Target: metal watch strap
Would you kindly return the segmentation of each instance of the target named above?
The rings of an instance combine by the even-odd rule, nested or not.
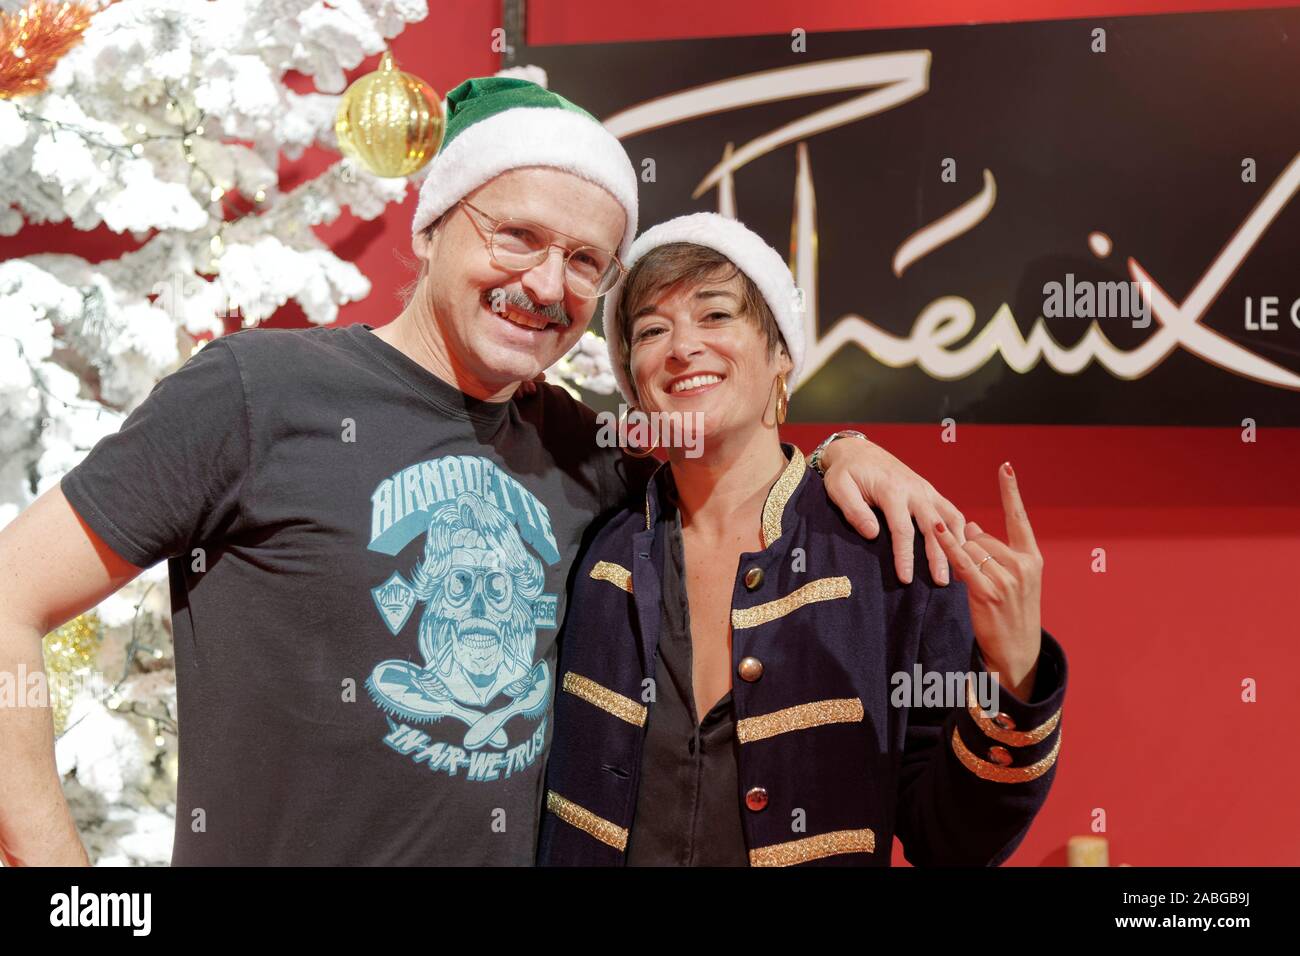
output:
[[[825,475],[821,464],[821,460],[824,452],[834,440],[849,437],[856,437],[869,441],[868,437],[860,431],[852,430],[843,430],[832,433],[818,445],[809,458],[808,463],[819,475]]]

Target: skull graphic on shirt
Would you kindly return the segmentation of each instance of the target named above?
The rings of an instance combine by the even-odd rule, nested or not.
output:
[[[527,550],[516,528],[496,506],[476,495],[464,493],[432,510],[420,560],[413,572],[412,590],[422,607],[418,644],[425,663],[421,668],[408,661],[384,661],[375,668],[367,684],[378,705],[413,722],[453,716],[471,726],[466,738],[477,741],[474,727],[488,714],[541,716],[549,695],[549,673],[545,663],[532,664],[536,645],[534,602],[544,589],[543,564]],[[494,711],[490,707],[502,693],[512,699]],[[493,733],[486,742],[502,747],[504,734]]]

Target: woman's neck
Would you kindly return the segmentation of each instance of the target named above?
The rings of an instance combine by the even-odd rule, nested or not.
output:
[[[707,456],[688,458],[679,449],[671,455],[671,467],[684,527],[713,539],[734,538],[738,529],[744,529],[744,534],[758,536],[763,505],[770,490],[788,464],[775,429],[764,427],[740,442],[727,442],[712,448]]]

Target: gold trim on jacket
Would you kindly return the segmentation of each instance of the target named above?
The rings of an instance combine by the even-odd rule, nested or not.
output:
[[[621,852],[625,851],[629,831],[548,789],[546,799],[547,809],[564,822],[584,832],[603,843]]]
[[[781,618],[811,603],[849,597],[853,591],[849,577],[840,576],[823,578],[810,582],[783,597],[748,608],[737,608],[732,610],[731,622],[733,629],[752,628]]]
[[[1033,764],[1022,766],[1003,766],[977,757],[968,748],[962,739],[958,730],[954,727],[950,744],[955,754],[965,767],[982,779],[1002,783],[1020,783],[1032,781],[1047,772],[1056,761],[1060,747],[1062,734],[1058,733],[1054,746],[1046,756]]]
[[[799,484],[807,467],[803,454],[795,449],[781,475],[771,489],[763,507],[762,518],[761,537],[763,549],[768,548],[780,538],[782,533],[782,520],[786,506]]]
[[[562,689],[606,712],[628,723],[638,727],[644,726],[647,716],[647,708],[633,700],[575,672],[570,671],[565,673],[562,682]]]
[[[864,709],[861,699],[857,697],[845,699],[829,699],[790,707],[769,713],[741,719],[736,725],[736,736],[742,744],[770,738],[785,733],[836,723],[855,723],[864,720]]]
[[[834,855],[850,853],[873,853],[875,849],[875,837],[872,829],[859,829],[832,832],[753,849],[749,851],[750,866],[758,867],[791,866]]]
[[[1034,729],[1027,731],[1016,731],[1000,727],[984,713],[979,704],[973,686],[973,675],[967,675],[967,706],[968,712],[981,731],[988,737],[1010,746],[1021,747],[1038,743],[1045,739],[1059,724],[1062,712],[1060,708],[1046,721]]]
[[[633,593],[633,586],[631,572],[626,568],[615,563],[604,561],[598,561],[589,572],[589,577],[595,580],[605,581],[614,585],[629,593]]]

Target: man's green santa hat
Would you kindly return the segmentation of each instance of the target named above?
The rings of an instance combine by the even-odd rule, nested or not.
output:
[[[590,114],[563,97],[527,80],[510,77],[470,78],[447,94],[445,136],[422,184],[412,227],[413,236],[475,189],[508,170],[539,165],[569,172],[606,189],[623,207],[628,218],[618,253],[621,260],[627,255],[637,230],[637,176],[623,145]]]

